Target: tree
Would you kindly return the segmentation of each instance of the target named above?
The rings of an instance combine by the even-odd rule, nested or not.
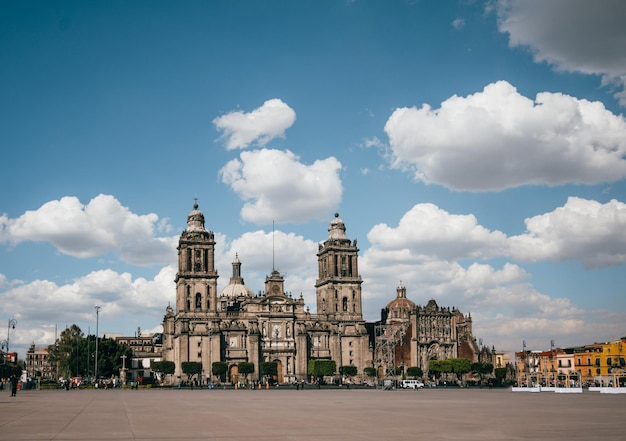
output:
[[[368,377],[375,377],[377,372],[376,373],[376,369],[373,367],[368,367],[364,368],[364,375],[366,375]]]
[[[462,381],[463,374],[464,375],[471,371],[471,364],[469,360],[464,358],[453,358],[449,359],[453,373],[456,374],[458,381]]]
[[[103,378],[110,378],[118,375],[122,367],[122,356],[126,356],[130,360],[133,355],[132,349],[126,345],[120,344],[113,339],[107,338],[99,339],[98,364],[98,377]],[[86,353],[86,343],[85,345],[85,355]]]
[[[238,363],[238,370],[239,374],[242,374],[247,381],[247,375],[253,373],[254,373],[254,364],[249,362],[242,362]]]
[[[95,367],[95,336],[91,335],[85,338],[83,332],[77,325],[74,324],[62,331],[55,343],[48,348],[50,364],[57,367],[57,375],[65,379],[75,376],[91,376]],[[126,355],[129,359],[132,358],[132,350],[128,346],[122,345],[111,339],[99,339],[98,364],[98,376],[108,378],[118,375],[122,365],[122,356]]]
[[[163,375],[173,375],[175,372],[175,363],[172,361],[162,360],[164,361],[158,361],[152,362],[150,367],[152,371],[159,373]]]
[[[62,331],[59,337],[54,344],[48,347],[49,355],[49,361],[52,366],[56,365],[58,376],[66,379],[78,375],[80,359],[79,355],[78,346],[83,338],[83,333],[77,325],[73,324],[72,326]]]
[[[198,362],[182,362],[181,365],[182,372],[185,373],[190,381],[192,380],[194,375],[199,375],[202,371],[202,363]]]
[[[219,381],[225,381],[225,376],[227,372],[228,368],[228,364],[225,362],[221,362],[217,361],[219,362],[213,362],[212,365],[212,374],[217,377],[218,377]]]
[[[334,376],[336,372],[336,363],[332,360],[328,360],[314,359],[309,361],[308,368],[308,374],[315,376],[319,378],[326,376]]]
[[[358,371],[356,366],[350,365],[344,365],[346,366],[342,366],[338,369],[341,375],[350,376],[356,376]]]
[[[476,362],[471,364],[471,370],[479,375],[480,382],[482,383],[484,375],[492,374],[493,370],[493,364],[485,362]]]
[[[271,378],[278,375],[278,367],[276,362],[261,362],[259,365],[259,372],[261,376]]]
[[[502,367],[500,368],[496,368],[494,371],[495,376],[497,384],[495,385],[500,385],[504,384],[506,379],[507,373],[507,369],[506,367]]]
[[[413,379],[416,379],[417,377],[421,377],[423,376],[423,372],[421,368],[416,366],[412,366],[412,367],[407,368],[407,374],[409,377],[413,377]]]

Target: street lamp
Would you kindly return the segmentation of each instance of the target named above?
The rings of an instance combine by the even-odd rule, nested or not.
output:
[[[6,352],[9,353],[10,329],[15,329],[15,325],[17,324],[17,320],[15,319],[9,319],[8,322],[7,335],[6,344],[6,348],[7,348]]]
[[[96,334],[95,355],[95,359],[94,376],[96,384],[97,384],[98,376],[98,339],[99,329],[98,331],[99,323],[99,311],[101,307],[97,305],[95,305],[97,323],[96,321]]]

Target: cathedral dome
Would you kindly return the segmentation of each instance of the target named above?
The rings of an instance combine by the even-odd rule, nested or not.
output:
[[[231,297],[254,297],[254,292],[249,288],[245,285],[243,277],[241,275],[241,263],[238,257],[237,253],[234,260],[232,263],[233,272],[228,285],[220,292],[220,296]]]
[[[227,285],[221,292],[219,296],[226,297],[253,297],[254,295],[253,291],[245,285],[237,283]]]

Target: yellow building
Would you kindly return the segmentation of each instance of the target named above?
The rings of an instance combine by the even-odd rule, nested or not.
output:
[[[626,339],[603,343],[597,343],[578,348],[574,350],[575,369],[582,376],[583,382],[591,385],[602,386],[613,386],[622,387],[626,386]]]

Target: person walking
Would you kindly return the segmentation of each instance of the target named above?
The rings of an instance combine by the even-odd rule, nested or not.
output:
[[[15,397],[16,396],[18,381],[16,375],[12,375],[10,379],[11,385],[11,397]]]

